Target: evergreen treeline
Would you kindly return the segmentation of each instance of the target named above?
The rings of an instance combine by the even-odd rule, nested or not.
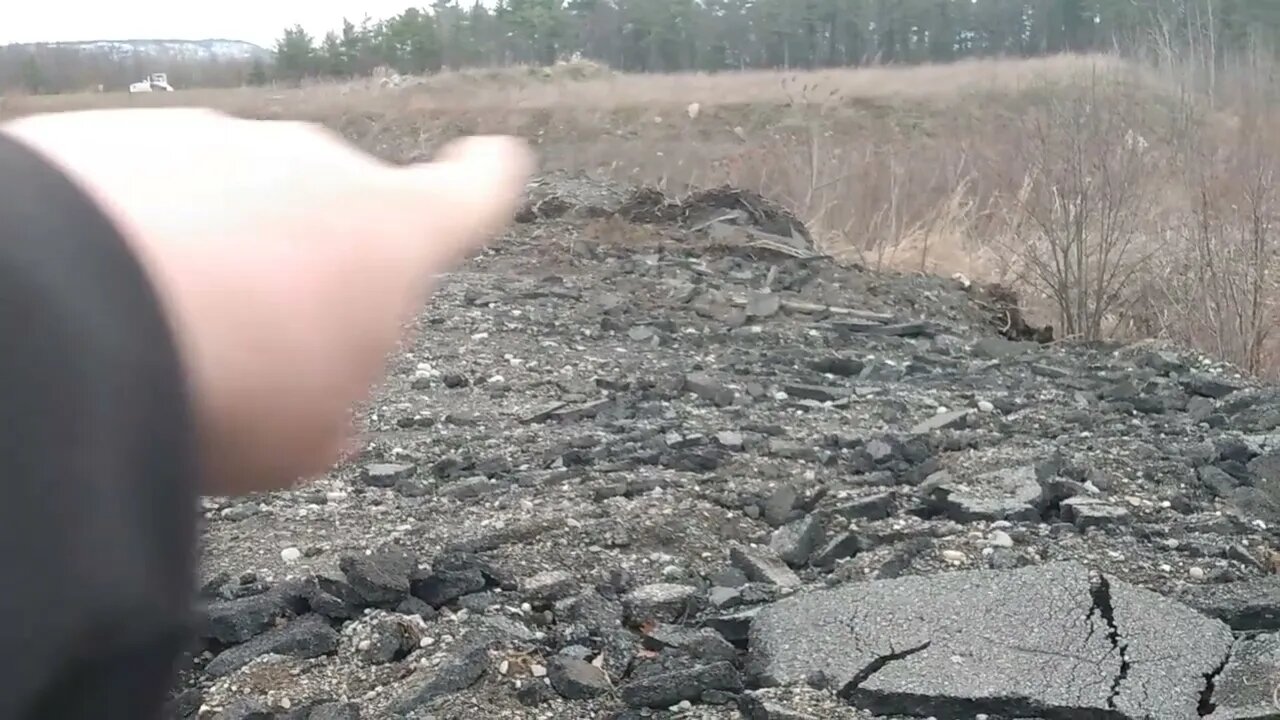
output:
[[[471,0],[437,0],[427,8],[411,8],[391,18],[357,24],[350,22],[318,39],[297,26],[286,30],[276,46],[276,72],[283,78],[360,75],[382,64],[402,73],[419,74],[450,68],[520,64],[544,65],[577,56],[630,72],[707,71],[753,68],[805,68],[887,63],[943,62],[968,57],[1044,55],[1066,51],[1126,50],[1154,45],[1193,50],[1203,59],[1211,53],[1221,60],[1237,50],[1280,47],[1280,0],[501,0],[488,6]]]

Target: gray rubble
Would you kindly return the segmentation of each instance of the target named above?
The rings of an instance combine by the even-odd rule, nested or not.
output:
[[[758,195],[722,188],[679,199],[577,177],[549,176],[533,187],[519,222],[496,244],[441,281],[361,416],[364,446],[330,472],[285,492],[202,500],[201,626],[170,703],[171,718],[435,718],[870,720],[1263,718],[1280,674],[1275,650],[1280,611],[1280,390],[1182,349],[1159,344],[1051,343],[1052,330],[1028,323],[1007,290],[942,278],[878,273],[822,257],[798,220]]]

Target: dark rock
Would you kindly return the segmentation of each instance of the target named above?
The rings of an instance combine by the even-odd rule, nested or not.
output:
[[[1242,385],[1221,377],[1200,373],[1195,373],[1185,378],[1182,382],[1183,388],[1189,393],[1214,399],[1221,399],[1244,388]]]
[[[776,703],[762,700],[748,693],[739,697],[738,702],[739,710],[744,720],[820,720],[813,716],[788,709]]]
[[[734,614],[711,617],[703,621],[702,625],[714,630],[731,643],[740,646],[744,646],[748,640],[750,628],[761,608],[752,608]]]
[[[169,699],[165,706],[164,717],[180,720],[184,720],[195,717],[203,703],[203,695],[199,689],[191,688],[178,693]]]
[[[424,620],[431,620],[438,616],[438,611],[430,605],[421,599],[411,595],[402,600],[396,607],[396,612],[403,615],[416,615],[420,617]]]
[[[421,667],[405,682],[405,688],[392,704],[392,712],[407,714],[437,698],[467,689],[480,680],[489,668],[489,639],[462,638],[455,647],[451,648],[444,660],[434,667]]]
[[[842,532],[835,536],[814,554],[812,558],[812,563],[815,567],[828,568],[840,560],[852,557],[863,548],[864,542],[861,538],[852,532]]]
[[[845,377],[853,377],[859,375],[866,365],[860,359],[841,357],[830,357],[818,360],[812,363],[811,367],[818,372]]]
[[[620,694],[624,703],[631,707],[666,708],[685,700],[698,700],[705,690],[740,692],[743,686],[740,673],[731,662],[724,661],[653,675],[637,679],[623,686]]]
[[[819,402],[834,402],[848,397],[849,392],[842,388],[796,384],[787,384],[782,389],[791,397]]]
[[[814,670],[823,671],[842,698],[874,714],[956,716],[955,708],[1005,717],[1195,718],[1206,677],[1225,661],[1232,639],[1229,627],[1159,595],[1067,562],[1011,571],[966,571],[854,584],[786,599],[762,611],[751,626],[750,665],[765,684],[799,684]]]
[[[367,555],[347,555],[340,559],[339,566],[351,587],[370,605],[393,607],[410,593],[410,574],[416,569],[416,560],[403,549],[392,546]]]
[[[470,384],[470,380],[464,373],[454,372],[449,372],[442,375],[442,381],[445,387],[450,389],[466,387]]]
[[[293,614],[288,600],[282,593],[269,592],[237,599],[210,603],[203,609],[203,637],[225,644],[242,643],[274,627],[277,621]]]
[[[604,694],[612,690],[612,685],[604,670],[581,659],[557,655],[548,663],[548,677],[552,686],[561,696],[573,700],[587,700]]]
[[[360,477],[363,482],[371,487],[388,488],[394,487],[398,481],[412,477],[416,471],[415,466],[410,464],[392,463],[377,463],[365,466],[362,470]]]
[[[539,680],[535,680],[522,685],[516,693],[517,700],[522,705],[528,707],[536,707],[555,700],[556,694],[548,684]]]
[[[729,553],[730,561],[744,573],[750,580],[782,587],[798,587],[801,583],[799,577],[773,551],[766,548],[751,548],[736,544],[730,547]]]
[[[339,635],[320,615],[309,614],[280,627],[257,636],[243,644],[231,647],[214,657],[205,668],[205,673],[211,677],[222,677],[243,667],[256,658],[269,653],[307,659],[333,653],[338,647]]]
[[[367,602],[345,580],[319,575],[307,587],[305,597],[310,609],[314,612],[332,619],[341,620],[357,618]]]
[[[484,590],[487,583],[482,572],[477,567],[457,570],[436,570],[427,574],[415,573],[410,585],[412,594],[435,608],[439,608],[465,595]]]
[[[660,623],[652,627],[646,628],[642,644],[646,649],[659,651],[670,648],[679,649],[691,657],[710,662],[723,660],[737,662],[737,650],[716,631],[709,628],[696,629],[682,626]]]
[[[221,712],[216,716],[216,720],[275,720],[275,714],[264,701],[256,698],[249,698],[241,697],[233,700],[225,706]]]
[[[809,515],[775,530],[770,539],[770,549],[774,552],[785,562],[793,567],[800,567],[806,565],[816,546],[822,539],[823,530],[820,522],[813,515]]]
[[[1268,631],[1280,631],[1280,575],[1268,575],[1246,581],[1222,584],[1189,586],[1178,595],[1179,599],[1207,615],[1223,621],[1237,632]]]

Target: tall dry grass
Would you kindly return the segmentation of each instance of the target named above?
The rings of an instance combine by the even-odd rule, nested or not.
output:
[[[1159,336],[1190,344],[1259,374],[1280,374],[1280,338],[1271,332],[1280,299],[1280,253],[1276,253],[1274,179],[1280,157],[1280,80],[1260,53],[1207,71],[1203,60],[1185,60],[1171,48],[1140,63],[1105,55],[967,61],[949,65],[824,71],[626,76],[587,64],[442,74],[389,86],[378,79],[284,88],[190,91],[142,96],[98,95],[5,99],[0,115],[126,105],[204,105],[251,117],[284,117],[324,122],[380,156],[399,161],[423,158],[448,137],[473,132],[513,132],[539,146],[545,166],[660,184],[671,191],[726,182],[760,191],[787,204],[803,218],[829,253],[883,269],[965,276],[1014,284],[1060,333],[1081,338]]]

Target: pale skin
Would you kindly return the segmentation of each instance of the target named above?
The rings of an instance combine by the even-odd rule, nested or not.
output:
[[[514,212],[534,160],[523,142],[507,137],[473,137],[449,145],[434,162],[400,168],[378,161],[323,128],[302,123],[247,121],[200,109],[134,109],[36,115],[0,125],[2,131],[40,152],[86,191],[115,223],[147,271],[173,329],[188,380],[201,450],[202,488],[208,494],[234,494],[282,488],[329,468],[351,440],[350,412],[384,373],[385,361],[407,324],[423,307],[438,275],[447,271],[503,228]]]

